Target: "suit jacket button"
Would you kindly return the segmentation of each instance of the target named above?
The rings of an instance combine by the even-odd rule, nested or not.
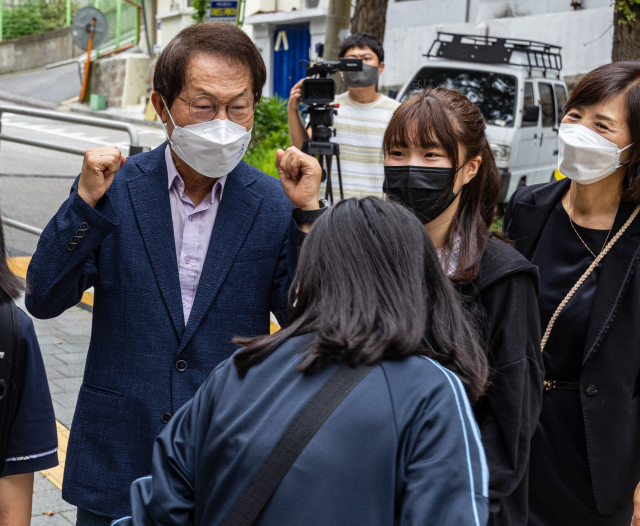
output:
[[[76,233],[75,237],[79,238],[79,239],[83,238],[84,235],[84,231],[82,230],[78,230]]]
[[[176,368],[179,372],[183,372],[187,369],[187,365],[186,361],[182,360],[179,360],[176,364]]]
[[[66,247],[68,251],[72,251],[74,250],[76,245],[74,243],[70,242],[68,243],[67,243]]]
[[[586,389],[585,391],[588,396],[593,396],[597,393],[597,389],[596,386],[592,385],[589,385]]]
[[[168,424],[171,419],[172,415],[168,413],[166,413],[162,415],[161,419],[163,423]]]
[[[72,243],[76,244],[78,243],[80,239],[76,236],[74,236],[71,241]]]
[[[84,222],[80,225],[79,229],[83,231],[87,231],[89,229],[89,225],[85,222]]]

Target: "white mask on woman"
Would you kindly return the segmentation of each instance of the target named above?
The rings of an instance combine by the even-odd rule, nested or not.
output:
[[[583,185],[595,183],[614,173],[619,167],[626,163],[620,163],[620,153],[629,148],[631,144],[620,150],[616,145],[585,126],[578,124],[562,123],[559,130],[558,168],[561,174]]]
[[[228,174],[237,166],[242,159],[251,139],[251,130],[247,131],[245,127],[229,120],[216,119],[211,121],[180,127],[174,121],[165,101],[165,106],[174,126],[171,138],[169,138],[166,124],[163,125],[173,152],[183,161],[197,172],[207,177],[218,178]]]

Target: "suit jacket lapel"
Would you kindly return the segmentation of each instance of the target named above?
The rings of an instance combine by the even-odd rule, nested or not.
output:
[[[168,174],[164,154],[165,145],[162,145],[148,156],[136,161],[143,174],[128,181],[128,186],[136,219],[153,269],[156,280],[178,336],[181,337],[184,331],[184,316],[181,301],[180,287],[169,197],[167,186],[168,182]]]
[[[637,217],[602,260],[599,278],[590,316],[582,363],[583,367],[589,359],[594,354],[616,315],[619,303],[623,297],[640,254],[640,217]],[[636,207],[631,202],[621,202],[612,230],[612,237],[618,232]]]
[[[519,252],[525,257],[530,260],[550,214],[553,209],[568,189],[570,182],[567,178],[558,184],[539,188],[533,194],[534,203],[519,202],[513,210],[513,217],[510,223],[514,226],[508,233],[509,237]]]
[[[248,234],[256,216],[261,202],[260,196],[247,187],[256,179],[246,168],[243,162],[236,169],[229,174],[224,189],[221,202],[219,207],[193,305],[181,344],[180,351],[185,347],[211,306],[234,263],[236,256]]]

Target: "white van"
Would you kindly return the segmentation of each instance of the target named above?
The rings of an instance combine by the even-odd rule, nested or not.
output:
[[[441,86],[461,92],[479,107],[485,118],[487,136],[503,179],[500,203],[506,203],[517,187],[551,181],[556,171],[558,150],[558,130],[562,117],[562,109],[567,99],[567,88],[560,76],[562,65],[560,47],[526,40],[443,33],[439,33],[424,61],[402,89],[397,100],[403,101],[416,90]]]

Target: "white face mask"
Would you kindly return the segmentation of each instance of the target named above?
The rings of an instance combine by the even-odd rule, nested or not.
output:
[[[561,174],[581,184],[590,184],[600,181],[615,172],[617,168],[627,163],[620,163],[620,153],[630,147],[630,145],[620,150],[616,145],[585,126],[578,124],[571,124],[563,123],[560,127],[558,137],[559,144],[558,155],[559,170]]]
[[[211,121],[181,127],[176,124],[171,115],[165,101],[165,106],[174,126],[171,138],[169,138],[166,124],[163,125],[173,152],[184,162],[200,174],[212,178],[218,178],[228,174],[240,163],[251,139],[251,130],[247,131],[245,127],[229,120],[216,119]]]

